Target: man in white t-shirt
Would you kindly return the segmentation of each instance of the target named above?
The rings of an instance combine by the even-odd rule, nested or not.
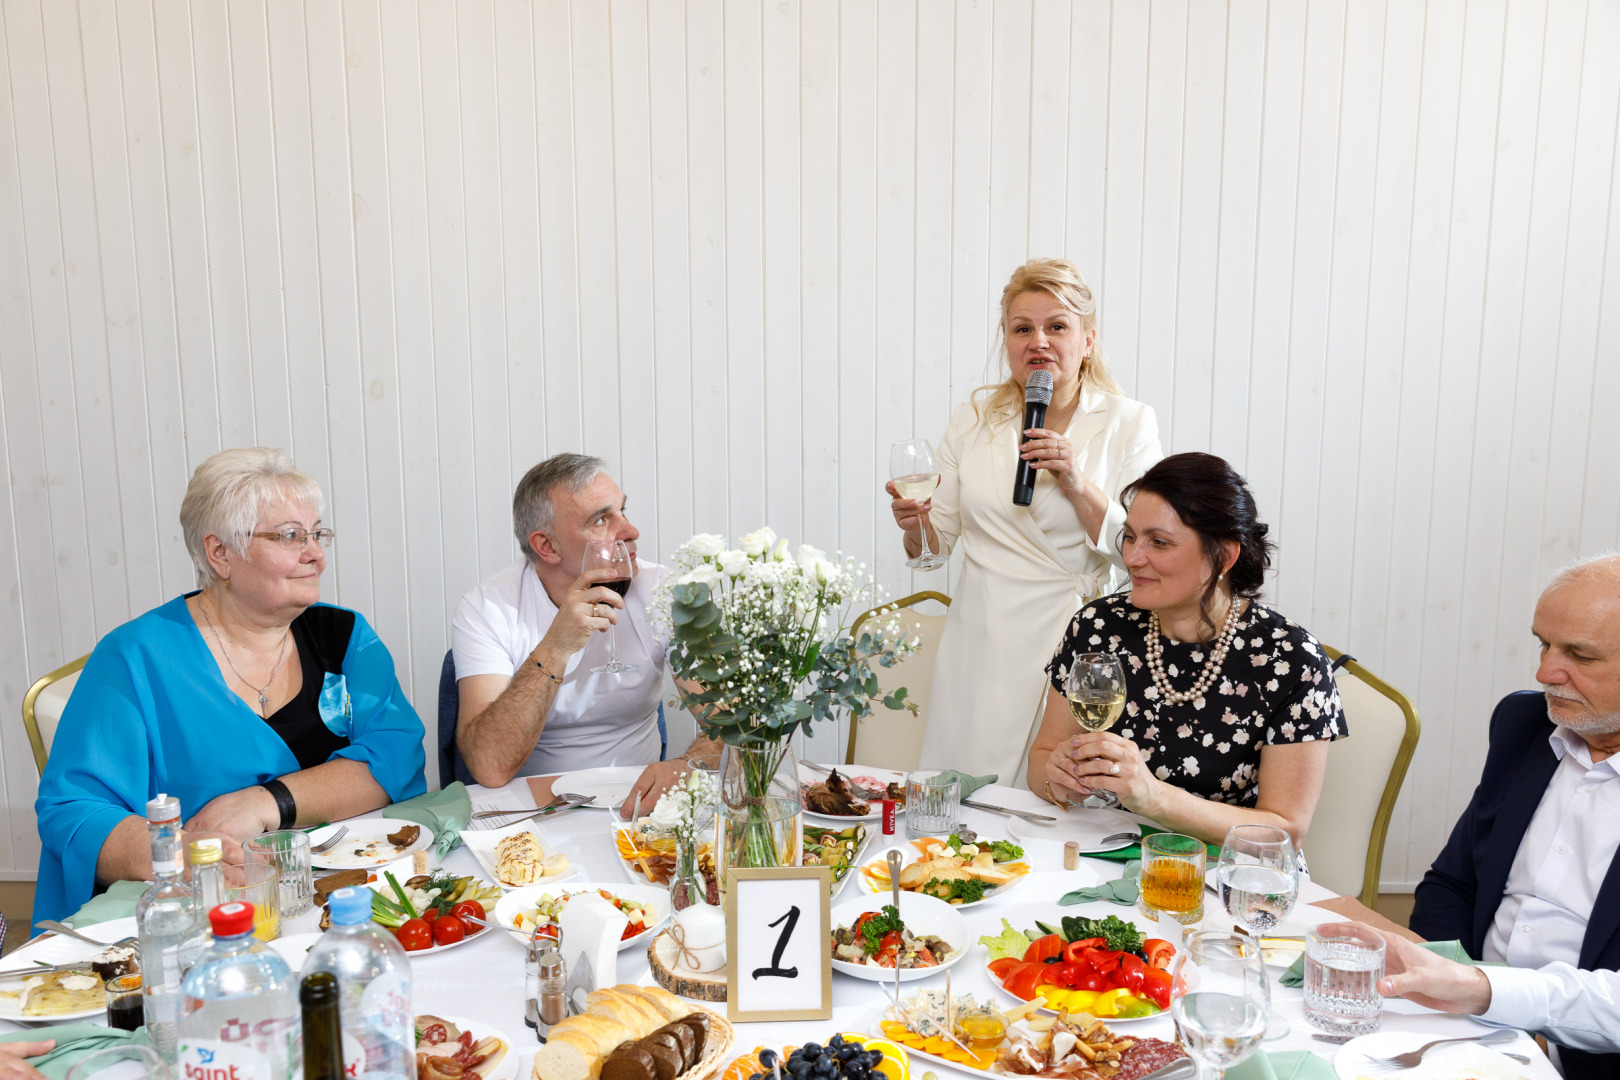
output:
[[[657,715],[669,643],[648,617],[654,591],[666,568],[636,560],[637,529],[624,514],[627,499],[598,458],[565,452],[534,466],[519,483],[513,501],[514,529],[524,556],[465,594],[452,623],[452,644],[459,697],[457,748],[476,780],[487,786],[502,786],[518,775],[552,775],[578,769],[614,765],[646,765],[625,807],[658,795],[684,771],[684,758],[661,762]],[[587,541],[621,539],[632,554],[633,579],[624,597],[599,582],[614,577],[612,569],[579,573]],[[618,657],[636,670],[617,673],[593,673],[610,658],[608,626],[615,625]],[[718,754],[718,745],[699,737],[684,755]]]

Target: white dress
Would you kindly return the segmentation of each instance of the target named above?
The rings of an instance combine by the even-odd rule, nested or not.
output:
[[[1116,543],[1125,515],[1118,493],[1162,457],[1154,410],[1132,399],[1085,388],[1067,432],[1082,472],[1110,496],[1110,507],[1096,544],[1089,539],[1074,508],[1047,470],[1038,470],[1032,505],[1019,508],[1011,498],[1021,433],[1021,414],[996,424],[979,416],[970,402],[958,407],[937,450],[942,476],[932,502],[930,521],[945,551],[962,546],[964,560],[937,655],[920,761],[922,768],[957,768],[975,774],[995,772],[1003,784],[1026,787],[1026,757],[1045,703],[1045,665],[1063,639],[1068,622],[1084,601],[1111,590],[1120,557]]]

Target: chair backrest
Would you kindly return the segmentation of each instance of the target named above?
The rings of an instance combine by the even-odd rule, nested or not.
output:
[[[1376,905],[1384,844],[1391,815],[1420,735],[1419,718],[1409,699],[1349,657],[1343,657],[1335,676],[1349,733],[1332,744],[1321,794],[1304,847],[1313,880],[1342,895],[1355,896],[1369,908]],[[1338,662],[1342,654],[1329,647],[1328,656]]]
[[[924,591],[862,614],[855,622],[851,632],[858,635],[862,623],[887,608],[898,608],[897,614],[908,632],[922,639],[917,651],[892,667],[873,666],[881,693],[886,695],[901,687],[907,688],[907,699],[918,706],[918,715],[888,709],[878,704],[866,718],[850,726],[846,763],[903,771],[915,769],[919,760],[926,724],[935,659],[947,615],[916,612],[916,604],[932,601],[948,608],[951,598],[936,591]]]
[[[459,712],[459,693],[452,650],[447,650],[441,669],[438,699],[438,738],[439,784],[441,788],[457,779],[472,783],[471,777],[457,751],[455,738]]]
[[[88,654],[50,672],[34,682],[25,695],[22,706],[23,718],[39,774],[43,774],[57,727],[71,693],[88,658]]]

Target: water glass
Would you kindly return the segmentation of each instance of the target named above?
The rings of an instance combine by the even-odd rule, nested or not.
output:
[[[1259,1044],[1265,1032],[1270,1009],[1269,986],[1258,943],[1235,935],[1211,931],[1194,931],[1187,936],[1170,969],[1175,986],[1182,988],[1172,1002],[1171,1010],[1178,1037],[1198,1063],[1220,1080],[1225,1070],[1247,1059]]]
[[[1298,894],[1299,878],[1294,848],[1290,835],[1284,829],[1262,825],[1239,825],[1231,828],[1224,839],[1216,873],[1221,898],[1228,914],[1252,934],[1259,935],[1275,929],[1291,912]]]
[[[919,770],[906,774],[906,837],[911,840],[927,837],[946,837],[958,827],[960,805],[960,783],[941,770]]]
[[[264,863],[248,863],[238,866],[225,867],[225,902],[240,902],[252,904],[254,909],[254,936],[265,943],[274,940],[279,936],[281,917],[280,899],[281,895],[280,878],[276,866]]]
[[[1148,919],[1156,921],[1163,912],[1184,925],[1197,924],[1203,917],[1204,878],[1207,850],[1203,841],[1182,834],[1160,833],[1143,837],[1139,908]]]
[[[170,1080],[171,1074],[157,1053],[148,1046],[137,1044],[124,1044],[94,1052],[74,1063],[67,1072],[67,1080]]]
[[[1379,935],[1360,927],[1341,923],[1311,927],[1307,934],[1304,970],[1304,999],[1306,1020],[1331,1035],[1356,1037],[1377,1032],[1381,1025],[1383,999],[1376,987],[1384,972],[1385,942]]]
[[[270,864],[276,868],[279,876],[281,918],[295,918],[313,907],[313,893],[310,838],[306,833],[298,831],[280,831],[266,834],[246,841],[243,845],[245,862]]]

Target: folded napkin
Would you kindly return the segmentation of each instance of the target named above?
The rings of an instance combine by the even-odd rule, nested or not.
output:
[[[959,784],[959,799],[966,800],[981,788],[997,782],[999,774],[987,774],[980,776],[973,776],[957,770],[945,770],[940,775],[940,779],[947,782],[954,780]]]
[[[100,923],[134,916],[137,902],[152,886],[150,882],[140,881],[118,881],[113,883],[102,893],[94,897],[63,922],[77,930]]]
[[[463,782],[454,781],[441,790],[430,792],[386,807],[381,814],[385,818],[409,820],[432,829],[435,834],[435,851],[441,858],[460,844],[460,834],[468,825],[472,811],[470,797]]]
[[[1085,853],[1086,857],[1116,861],[1139,860],[1142,856],[1140,844],[1133,844],[1126,847],[1110,851]],[[1215,844],[1207,844],[1207,857],[1211,864],[1220,857],[1220,846]],[[1141,830],[1143,837],[1159,833],[1171,831],[1148,825],[1142,825]]]
[[[144,1027],[132,1032],[109,1028],[100,1024],[85,1021],[75,1023],[0,1034],[0,1043],[27,1042],[55,1040],[56,1047],[45,1054],[27,1059],[29,1063],[49,1080],[64,1080],[70,1067],[84,1057],[97,1051],[123,1045],[148,1045],[147,1031]]]
[[[1139,897],[1139,880],[1140,862],[1127,862],[1121,877],[1096,887],[1087,887],[1072,891],[1062,896],[1057,902],[1061,905],[1071,905],[1101,900],[1122,905],[1134,905]]]
[[[1457,939],[1444,941],[1420,943],[1421,947],[1446,959],[1472,966],[1506,966],[1498,963],[1476,961],[1470,958]],[[1302,953],[1279,979],[1281,985],[1291,987],[1302,986],[1304,979],[1304,954]]]
[[[1336,1080],[1336,1070],[1326,1059],[1308,1051],[1273,1051],[1257,1050],[1246,1059],[1226,1070],[1224,1080]]]

